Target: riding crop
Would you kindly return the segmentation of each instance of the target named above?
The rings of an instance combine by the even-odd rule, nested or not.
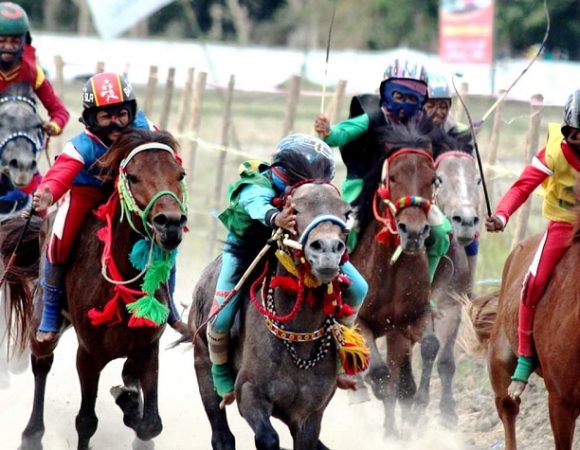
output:
[[[320,112],[322,114],[324,114],[327,83],[327,77],[329,58],[330,46],[332,33],[334,22],[336,10],[336,0],[335,0],[332,15],[327,39],[326,50],[325,67],[323,83],[322,88],[322,92]]]

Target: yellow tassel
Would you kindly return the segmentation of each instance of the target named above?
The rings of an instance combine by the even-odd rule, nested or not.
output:
[[[282,250],[277,250],[275,253],[278,260],[289,273],[295,277],[298,277],[298,271],[291,256],[286,252]],[[315,288],[320,286],[321,282],[316,277],[309,273],[305,273],[304,276],[304,285],[308,288]]]
[[[370,350],[366,344],[364,337],[360,333],[356,325],[351,328],[336,322],[333,327],[333,334],[337,347],[338,358],[340,361],[346,375],[353,375],[367,369],[370,362]]]

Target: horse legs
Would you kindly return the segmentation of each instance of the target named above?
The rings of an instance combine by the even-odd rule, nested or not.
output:
[[[413,407],[418,419],[422,417],[430,400],[430,384],[433,366],[440,347],[440,343],[434,332],[434,328],[431,321],[427,321],[420,346],[422,363],[422,368],[420,382]]]
[[[42,358],[36,357],[33,353],[31,356],[31,365],[34,376],[34,391],[33,406],[30,418],[26,427],[22,434],[21,444],[20,448],[23,450],[42,449],[42,438],[45,430],[44,421],[44,408],[45,392],[47,376],[52,366],[54,356],[52,353]]]
[[[230,429],[227,420],[226,411],[219,408],[220,398],[216,393],[214,387],[211,374],[211,365],[207,351],[203,346],[196,342],[194,350],[194,366],[198,387],[204,408],[212,430],[211,443],[214,450],[235,450],[235,438]]]
[[[370,384],[374,394],[379,400],[383,400],[386,396],[386,387],[389,377],[389,373],[378,348],[376,344],[376,340],[374,334],[365,321],[359,318],[357,322],[359,326],[360,331],[371,351],[370,366],[365,376],[365,380]],[[365,391],[363,391],[360,396],[369,398]],[[360,387],[358,381],[356,387]]]
[[[123,421],[126,426],[136,431],[142,419],[143,409],[143,404],[139,380],[138,369],[132,359],[127,359],[124,364],[122,372],[123,386],[113,386],[110,391],[115,399],[116,404],[120,407],[123,412]]]
[[[89,441],[97,429],[98,421],[95,411],[95,406],[100,376],[103,365],[95,361],[94,357],[80,347],[78,348],[76,363],[81,389],[81,404],[80,409],[76,417],[76,428],[78,435],[78,449],[89,449]]]
[[[137,437],[142,440],[147,441],[159,435],[163,428],[162,422],[158,410],[158,388],[159,350],[159,341],[157,341],[141,352],[138,357],[133,358],[135,366],[139,368],[139,378],[143,394],[143,412],[142,419],[136,430]]]
[[[323,413],[323,409],[312,414],[300,423],[300,426],[295,427],[291,427],[291,433],[294,441],[293,450],[308,450],[312,449],[317,450],[329,450],[319,439],[320,432]]]
[[[246,381],[236,390],[238,405],[240,413],[248,423],[254,432],[255,436],[255,445],[257,450],[280,450],[279,437],[271,423],[270,418],[272,411],[272,406],[260,392],[258,388],[249,381]],[[242,374],[238,374],[238,379],[243,378]]]
[[[575,428],[575,424],[578,413],[573,404],[569,404],[564,397],[549,392],[548,402],[549,408],[550,420],[555,442],[555,450],[572,450],[573,439]]]
[[[495,341],[492,340],[489,347],[490,351],[488,358],[489,372],[490,379],[495,395],[495,404],[498,415],[504,427],[505,445],[505,450],[517,450],[516,437],[516,418],[519,412],[520,404],[520,399],[514,400],[508,394],[507,390],[511,380],[511,375],[515,369],[516,361],[516,356],[511,350],[506,336],[501,331]]]
[[[454,349],[460,322],[460,312],[457,311],[455,323],[449,324],[440,324],[448,330],[452,330],[451,333],[443,337],[442,341],[445,343],[439,357],[437,365],[439,376],[441,381],[442,389],[439,407],[440,408],[441,420],[444,425],[450,427],[455,427],[458,421],[458,417],[456,411],[456,403],[453,396],[453,380],[456,368],[454,353]],[[443,319],[444,321],[452,314],[447,314]]]

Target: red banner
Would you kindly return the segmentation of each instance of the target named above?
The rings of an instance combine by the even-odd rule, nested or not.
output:
[[[493,56],[493,36],[494,4],[493,0],[441,0],[439,11],[439,55],[442,62],[457,63],[474,63],[491,64]]]

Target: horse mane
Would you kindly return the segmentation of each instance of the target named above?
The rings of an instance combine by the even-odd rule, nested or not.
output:
[[[134,128],[131,127],[124,131],[121,135],[111,146],[107,152],[98,160],[94,164],[98,171],[100,180],[104,182],[111,182],[115,180],[118,175],[120,163],[133,149],[142,144],[153,142],[161,143],[170,146],[177,154],[179,150],[179,145],[169,132]]]
[[[384,154],[369,169],[367,173],[364,177],[364,185],[361,194],[353,204],[352,206],[357,208],[357,219],[361,231],[373,220],[372,205],[375,192],[381,180],[381,174],[384,161],[398,151],[404,148],[418,149],[422,149],[431,154],[432,143],[430,134],[433,130],[433,125],[431,120],[427,117],[422,117],[414,120],[410,120],[407,125],[399,124],[388,124],[377,128],[376,131],[379,135],[378,141],[380,146],[385,149]]]
[[[451,151],[458,151],[463,152],[469,155],[473,155],[474,148],[473,146],[471,134],[469,130],[453,133],[447,133],[443,127],[436,127],[429,133],[432,143],[434,160],[442,154]]]
[[[29,84],[23,83],[16,83],[8,86],[0,95],[0,99],[7,97],[11,97],[18,96],[25,97],[31,100],[36,103],[34,92],[32,88]]]

